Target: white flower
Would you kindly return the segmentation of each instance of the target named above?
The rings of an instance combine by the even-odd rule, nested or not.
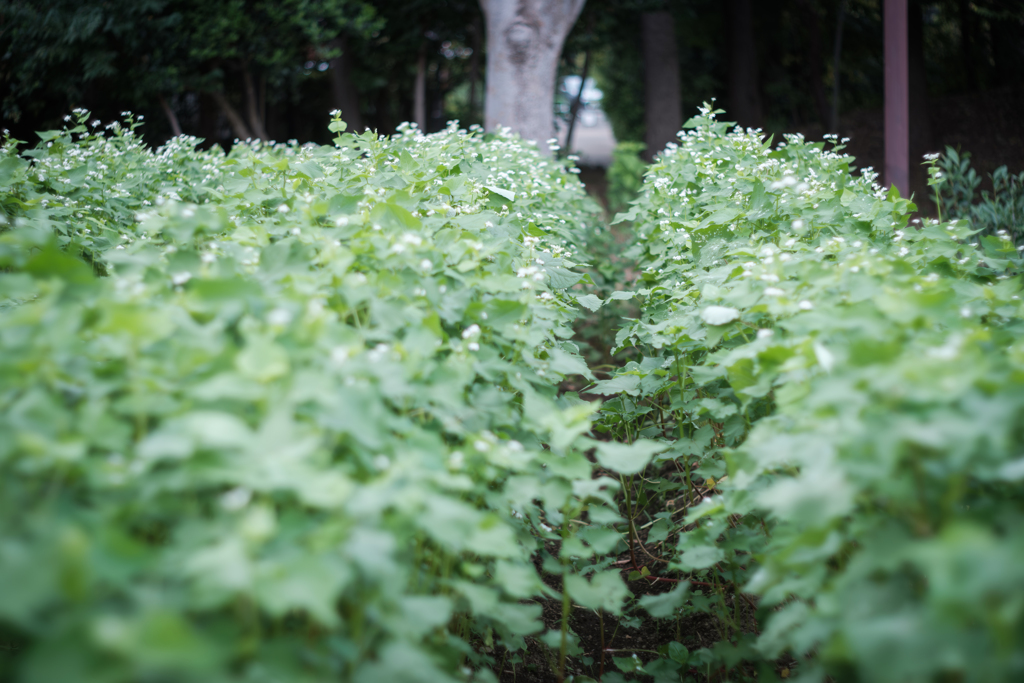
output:
[[[281,308],[274,308],[267,316],[267,322],[274,326],[285,326],[291,321],[292,315],[287,309]]]
[[[969,318],[971,316],[972,312],[970,308],[968,307],[964,307],[960,309],[960,313],[961,317],[965,318]]]
[[[479,351],[480,345],[476,342],[470,342],[467,346],[469,350],[474,352]]]
[[[807,300],[802,300],[804,301],[799,302],[798,307],[799,305],[800,310],[813,310],[813,303]]]
[[[707,307],[700,313],[700,317],[709,325],[724,325],[740,317],[740,311],[735,308],[711,305]]]
[[[171,280],[174,285],[182,285],[189,281],[192,277],[192,274],[186,271],[171,274]]]
[[[475,337],[479,335],[481,331],[480,327],[476,324],[472,324],[464,330],[462,334],[462,339],[470,339],[471,337]]]
[[[757,339],[764,339],[772,337],[774,335],[774,331],[772,329],[762,328],[763,329],[758,329],[757,334]]]
[[[225,510],[232,511],[236,511],[245,507],[251,499],[252,493],[247,488],[237,487],[223,494],[220,498],[220,504]]]
[[[826,372],[830,372],[835,363],[835,357],[828,349],[816,341],[813,345],[814,351],[819,364]]]
[[[768,296],[780,296],[785,294],[785,291],[779,288],[773,287],[769,287],[764,290],[764,294]]]
[[[421,269],[426,270],[430,270],[433,266],[432,262],[428,259],[423,259],[419,264]]]

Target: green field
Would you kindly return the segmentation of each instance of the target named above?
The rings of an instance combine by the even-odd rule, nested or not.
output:
[[[238,143],[227,153],[182,136],[155,150],[143,145],[132,117],[101,131],[84,110],[30,144],[5,138],[0,161],[0,680],[39,683],[415,681],[720,681],[1009,682],[1024,679],[1024,322],[1020,250],[1008,233],[983,234],[968,221],[914,218],[915,204],[856,172],[836,140],[776,142],[728,126],[706,107],[647,170],[639,198],[611,221],[585,192],[571,163],[543,156],[509,132],[449,129],[428,136],[407,125],[392,137],[348,133],[336,114],[334,146]]]

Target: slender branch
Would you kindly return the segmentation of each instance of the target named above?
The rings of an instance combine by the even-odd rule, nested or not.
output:
[[[222,91],[214,91],[209,94],[224,114],[237,138],[244,140],[249,139],[253,137],[243,118],[227,99]]]
[[[255,136],[263,140],[267,140],[268,136],[265,129],[263,121],[259,113],[259,98],[252,75],[247,65],[243,65],[242,71],[248,117],[250,126],[252,131]]]
[[[171,128],[173,136],[177,137],[183,135],[183,132],[176,114],[165,99],[163,95],[159,95],[159,102]]]
[[[833,67],[833,88],[831,126],[831,132],[837,133],[839,125],[840,64],[841,52],[842,46],[843,28],[848,0],[843,0],[839,7],[838,12],[834,50]]]
[[[564,153],[568,153],[571,149],[571,145],[575,126],[590,66],[591,54],[591,50],[588,48],[585,53],[584,64],[582,69],[580,86],[570,108],[569,123],[564,148]]]

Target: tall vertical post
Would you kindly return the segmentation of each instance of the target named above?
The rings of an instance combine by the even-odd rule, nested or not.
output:
[[[908,17],[907,0],[884,0],[884,84],[885,184],[897,186],[901,196],[909,196],[909,82]]]

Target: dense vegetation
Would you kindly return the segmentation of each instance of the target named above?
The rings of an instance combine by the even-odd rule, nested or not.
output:
[[[614,397],[603,406],[599,428],[619,439],[658,438],[673,444],[640,479],[624,482],[628,500],[643,500],[643,515],[629,528],[637,562],[671,575],[700,579],[703,596],[682,611],[710,611],[722,626],[715,663],[815,655],[803,668],[809,680],[910,681],[947,680],[1014,680],[1024,673],[1020,558],[1024,557],[1022,470],[1024,395],[1020,254],[1007,230],[980,238],[968,222],[909,221],[913,204],[875,185],[870,174],[855,178],[838,147],[791,136],[773,148],[753,132],[730,131],[707,109],[681,141],[650,168],[643,197],[625,217],[636,221],[642,315],[619,330],[617,342],[641,348],[644,356],[590,391]],[[758,594],[759,636],[752,637],[741,595]],[[635,529],[651,524],[644,549]]]
[[[1,679],[23,681],[494,681],[500,676],[526,679],[712,681],[786,678],[852,681],[1012,681],[1024,674],[1024,496],[1024,356],[1019,251],[1007,232],[983,235],[967,221],[913,223],[913,204],[852,172],[840,147],[791,137],[777,145],[721,122],[707,108],[648,171],[640,198],[619,219],[632,225],[625,248],[613,240],[569,165],[542,157],[509,133],[450,128],[426,137],[412,126],[391,137],[348,133],[336,114],[334,146],[237,144],[228,155],[180,137],[154,152],[140,143],[131,116],[103,133],[81,112],[30,150],[7,138],[0,166],[0,520]],[[603,335],[630,360],[596,378],[579,351],[598,349]],[[606,622],[613,631],[660,634],[651,648],[605,643]],[[564,390],[585,380],[603,404]],[[634,304],[640,316],[618,322],[607,311]],[[635,283],[610,257],[639,264]],[[585,614],[600,625],[584,633]]]

